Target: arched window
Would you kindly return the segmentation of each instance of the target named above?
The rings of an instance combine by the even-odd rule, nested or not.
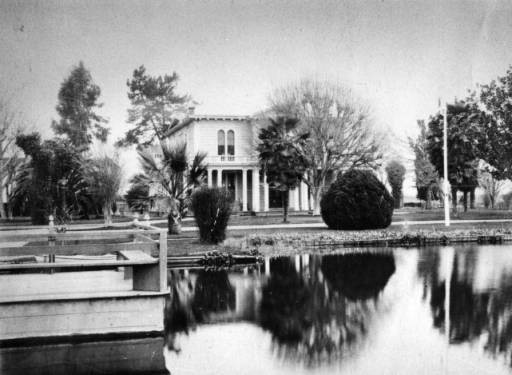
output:
[[[225,133],[223,130],[219,130],[218,133],[218,155],[225,155]]]
[[[227,133],[227,154],[230,155],[235,155],[235,143],[234,132],[233,130],[229,130]]]

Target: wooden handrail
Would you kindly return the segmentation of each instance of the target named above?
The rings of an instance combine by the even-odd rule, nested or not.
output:
[[[109,231],[109,233],[100,233],[93,231],[41,234],[24,235],[24,241],[36,238],[44,241],[48,241],[48,245],[36,246],[0,247],[0,255],[6,256],[25,255],[44,255],[49,254],[53,256],[57,254],[64,255],[95,255],[115,252],[120,253],[124,251],[133,255],[137,252],[142,253],[141,249],[153,244],[158,250],[158,258],[151,258],[151,249],[146,249],[147,255],[129,259],[107,260],[90,260],[78,262],[43,263],[0,264],[0,271],[10,271],[47,269],[86,268],[133,267],[133,284],[134,290],[151,291],[159,291],[163,292],[167,290],[167,232],[163,228],[147,227],[143,230],[119,231]],[[140,240],[140,242],[124,242],[113,244],[103,244],[99,245],[89,244],[68,244],[55,246],[55,242],[63,240],[109,239],[123,237]],[[154,240],[146,235],[158,234],[160,239]],[[5,240],[6,236],[2,236],[0,240]]]

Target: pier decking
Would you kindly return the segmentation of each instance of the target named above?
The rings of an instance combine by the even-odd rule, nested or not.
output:
[[[168,294],[167,277],[167,236],[164,230],[142,230],[106,232],[83,232],[1,236],[0,252],[0,341],[4,344],[26,339],[88,335],[101,335],[125,333],[163,332],[163,317],[165,298]]]

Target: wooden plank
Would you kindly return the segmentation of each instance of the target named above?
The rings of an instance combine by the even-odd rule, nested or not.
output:
[[[42,255],[45,255],[50,253],[60,255],[100,255],[125,250],[139,250],[149,252],[157,248],[157,243],[126,242],[128,243],[100,244],[93,244],[54,246],[34,246],[10,247],[0,248],[0,256]]]
[[[159,279],[160,291],[164,291],[168,289],[167,270],[167,255],[168,251],[167,244],[167,232],[165,231],[160,232],[159,245]]]
[[[63,233],[52,233],[52,235],[58,239],[86,239],[97,238],[101,239],[116,238],[131,236],[133,236],[138,233],[145,234],[159,234],[162,230],[161,228],[151,227],[145,230],[141,229],[119,230],[102,230],[70,231]],[[4,234],[0,232],[0,241],[5,242],[16,241],[47,240],[50,231],[43,233],[22,233]]]
[[[146,253],[139,250],[123,250],[118,252],[124,259],[134,261],[154,261],[155,259]]]
[[[99,268],[119,267],[132,266],[138,266],[156,264],[160,263],[158,259],[150,257],[150,259],[140,260],[127,260],[105,261],[99,261],[93,260],[85,262],[67,262],[45,263],[14,264],[0,265],[0,271],[17,270],[28,270],[49,269],[72,268],[92,268],[90,267]]]
[[[158,241],[153,239],[146,235],[141,233],[136,233],[135,235],[135,239],[141,242],[150,243],[158,243]]]

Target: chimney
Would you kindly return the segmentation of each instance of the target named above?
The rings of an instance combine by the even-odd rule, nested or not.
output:
[[[195,106],[191,106],[189,107],[188,108],[188,113],[189,115],[193,115],[195,112]]]

